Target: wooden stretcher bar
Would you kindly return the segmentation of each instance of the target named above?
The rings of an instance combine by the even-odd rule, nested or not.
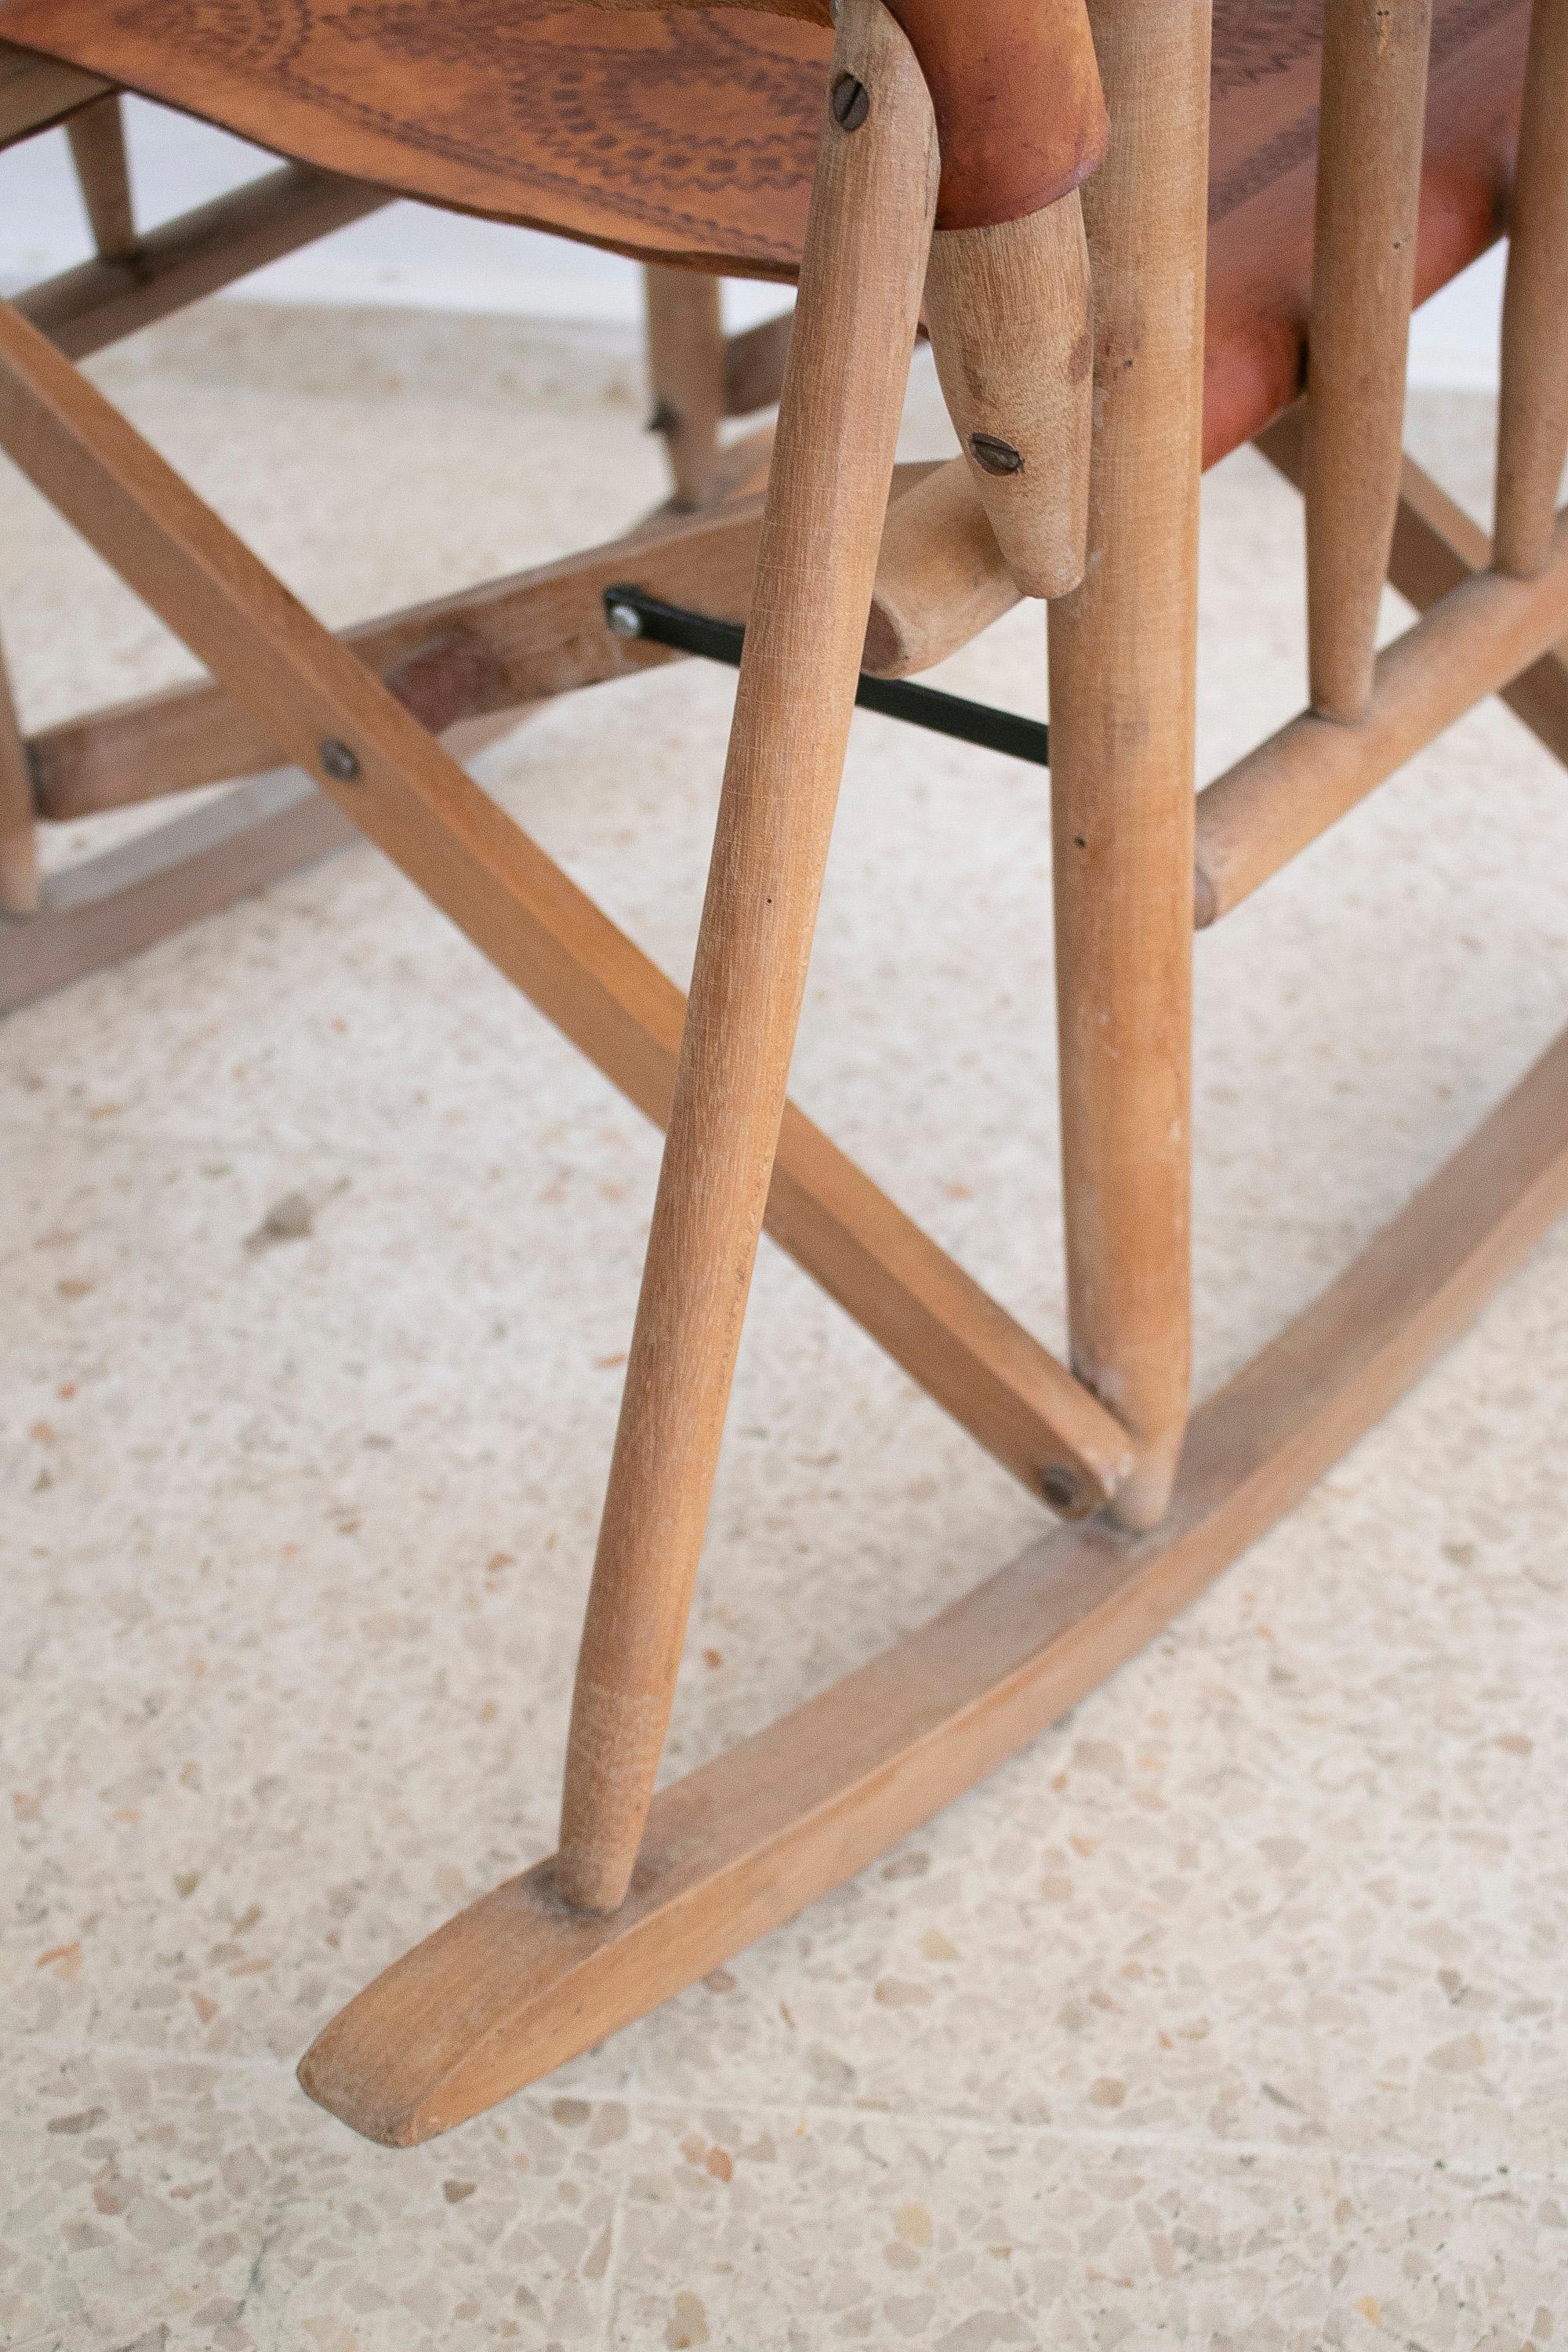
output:
[[[713,618],[743,622],[749,608],[763,500],[754,493],[698,516],[669,509],[612,541],[506,578],[353,625],[341,638],[433,732],[441,734],[459,721],[508,711],[680,657],[666,648],[617,638],[605,629],[603,591],[628,578],[668,603],[697,607]],[[278,748],[218,685],[194,682],[56,724],[29,740],[39,814],[61,823],[257,773],[278,761]],[[917,463],[897,468],[897,492],[918,487],[932,468]]]
[[[131,251],[117,257],[100,256],[26,290],[16,298],[15,307],[71,359],[86,357],[392,202],[386,192],[301,165],[288,165],[162,225],[140,238]]]
[[[1227,913],[1482,698],[1506,686],[1568,635],[1568,515],[1557,523],[1547,566],[1530,580],[1512,580],[1492,571],[1473,576],[1450,591],[1377,657],[1373,697],[1364,719],[1351,726],[1306,710],[1205,789],[1198,798],[1195,916],[1200,928]]]

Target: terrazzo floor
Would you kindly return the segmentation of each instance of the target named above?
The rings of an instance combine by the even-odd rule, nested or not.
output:
[[[1437,1370],[1163,1638],[1017,1760],[837,1895],[541,2088],[414,2154],[364,2146],[302,2097],[292,2063],[342,2000],[458,1905],[550,1848],[571,1668],[657,1161],[656,1138],[384,863],[353,850],[0,1028],[6,1829],[0,2343],[16,2352],[413,2352],[416,2347],[1144,2347],[1542,2352],[1568,2342],[1568,1623],[1562,1407],[1568,1393],[1568,1228],[1548,1240]],[[1491,704],[1198,946],[1198,1381],[1209,1391],[1341,1266],[1561,1028],[1568,1004],[1568,789],[1552,760]],[[608,535],[661,495],[630,346],[583,332],[222,305],[139,339],[93,372],[321,612],[343,621]],[[1044,785],[1038,772],[863,716],[858,724],[796,1072],[796,1097],[1056,1345],[1061,1330]],[[1023,1546],[1036,1509],[779,1255],[763,1259],[668,1764],[678,1772],[824,1685]],[[672,971],[687,965],[732,683],[693,663],[551,707],[479,760],[482,779]],[[1209,772],[1300,699],[1300,518],[1295,498],[1247,452],[1206,484],[1201,731]],[[0,478],[0,605],[29,724],[182,674],[183,656],[9,472]],[[1485,512],[1489,414],[1479,400],[1424,396],[1411,438],[1454,490]],[[1038,615],[1021,611],[947,667],[959,690],[1042,708]],[[924,370],[910,394],[910,449],[946,446]]]

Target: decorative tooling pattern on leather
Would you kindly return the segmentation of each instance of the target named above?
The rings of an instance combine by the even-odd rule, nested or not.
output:
[[[798,260],[833,37],[824,27],[748,10],[608,10],[557,0],[0,0],[3,36],[70,58],[90,51],[113,58],[113,78],[226,124],[267,147],[467,209],[553,227],[670,257],[740,257],[763,274],[790,275]]]
[[[832,43],[824,27],[746,8],[601,9],[576,0],[0,0],[0,34],[145,90],[289,154],[456,207],[531,223],[633,253],[764,277],[791,277],[799,257]],[[1265,424],[1298,386],[1309,297],[1321,0],[1215,0],[1206,453],[1211,461]],[[1529,13],[1527,0],[1436,0],[1418,278],[1421,295],[1445,281],[1499,232],[1511,163]]]

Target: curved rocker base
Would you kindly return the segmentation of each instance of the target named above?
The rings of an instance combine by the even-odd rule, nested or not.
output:
[[[1132,1538],[1095,1521],[1057,1531],[884,1655],[658,1797],[633,1892],[615,1917],[591,1920],[557,1901],[548,1861],[477,1902],[394,1965],[331,2022],[301,2062],[300,2079],[310,2096],[374,2141],[412,2147],[481,2112],[658,2005],[839,1884],[1024,1746],[1142,1645],[1284,1512],[1415,1380],[1568,1204],[1568,1036],[1564,1036],[1349,1271],[1194,1419],[1172,1512],[1155,1533]]]

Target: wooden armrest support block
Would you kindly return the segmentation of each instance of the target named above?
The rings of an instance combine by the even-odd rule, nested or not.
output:
[[[993,226],[938,230],[933,236],[925,298],[932,345],[943,393],[975,488],[1006,565],[1021,593],[1046,599],[1068,593],[1081,581],[1086,559],[1093,388],[1093,333],[1089,268],[1080,199],[1076,189],[1041,211]]]

